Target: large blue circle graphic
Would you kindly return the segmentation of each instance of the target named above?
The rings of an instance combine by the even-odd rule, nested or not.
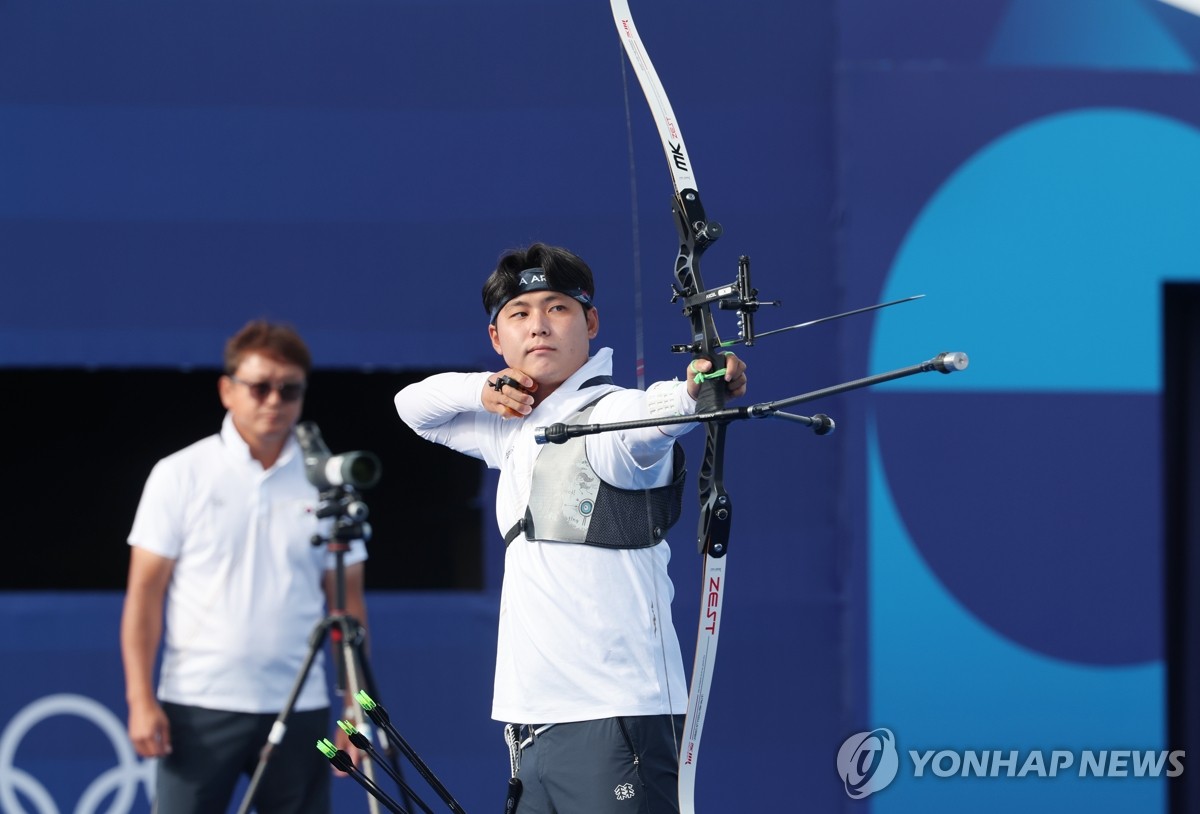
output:
[[[1139,111],[1096,108],[1052,116],[1014,131],[978,153],[946,183],[922,212],[897,255],[883,298],[928,291],[925,322],[897,310],[881,314],[872,343],[871,369],[894,369],[914,346],[968,352],[972,368],[951,378],[919,376],[881,387],[872,395],[887,481],[911,540],[947,591],[985,624],[1016,643],[1064,660],[1094,664],[1138,664],[1161,658],[1161,514],[1159,394],[1161,387],[1161,283],[1200,279],[1200,132],[1177,121]]]

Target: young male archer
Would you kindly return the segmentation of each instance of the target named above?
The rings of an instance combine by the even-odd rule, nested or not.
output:
[[[643,391],[613,384],[610,348],[589,349],[600,328],[592,272],[583,260],[565,249],[539,243],[504,254],[482,290],[490,338],[506,367],[494,372],[437,374],[403,389],[394,399],[400,418],[423,438],[478,458],[500,471],[495,514],[506,543],[492,717],[507,724],[523,790],[520,814],[628,814],[632,797],[638,812],[677,812],[678,747],[687,698],[683,664],[670,610],[674,589],[668,573],[670,550],[663,534],[679,516],[684,471],[676,438],[696,426],[692,423],[593,434],[558,445],[538,446],[534,430],[555,423],[610,423],[694,414],[699,386],[691,376],[712,370],[709,360],[693,361],[687,381],[658,381]],[[745,394],[745,362],[727,353],[723,380],[730,398]]]

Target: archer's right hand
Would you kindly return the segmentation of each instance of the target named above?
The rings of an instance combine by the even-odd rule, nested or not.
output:
[[[509,367],[497,373],[490,375],[482,390],[482,403],[485,409],[506,419],[513,418],[522,418],[532,412],[534,404],[534,398],[532,394],[537,388],[537,383],[521,371]]]

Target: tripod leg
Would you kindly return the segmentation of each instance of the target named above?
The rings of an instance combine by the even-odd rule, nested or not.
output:
[[[335,618],[336,624],[334,631],[334,653],[337,661],[338,689],[345,695],[345,715],[356,728],[363,730],[364,724],[361,711],[352,701],[357,691],[364,689],[360,676],[362,670],[363,656],[361,649],[363,630],[356,620],[348,616],[340,615]],[[368,754],[360,752],[358,760],[360,770],[367,779],[374,783],[375,779],[373,762]],[[368,802],[370,814],[379,814],[379,805],[376,799],[369,795]]]
[[[358,635],[350,635],[335,628],[335,635],[341,633],[346,646],[344,650],[344,662],[352,668],[345,675],[346,684],[351,688],[347,705],[347,720],[368,740],[360,758],[370,764],[372,754],[378,763],[387,762],[382,767],[397,784],[401,803],[407,809],[419,808],[427,814],[433,814],[430,808],[411,788],[404,779],[395,748],[391,743],[386,730],[381,727],[373,729],[373,723],[364,717],[363,709],[354,699],[362,689],[369,695],[378,692],[369,662],[363,649],[363,630],[352,617],[347,617],[346,624],[354,629]],[[370,745],[372,729],[380,744],[379,751]]]
[[[398,785],[402,804],[407,808],[412,809],[414,804],[427,812],[427,807],[414,792],[410,794],[410,789],[405,782],[396,749],[383,728],[378,728],[377,733],[381,754],[386,760]],[[362,650],[360,636],[358,652],[359,664],[364,684],[363,689],[374,698],[378,697],[378,689],[368,660]],[[355,702],[354,707],[359,718],[364,716],[361,707]]]
[[[267,740],[261,750],[259,760],[238,810],[238,814],[247,814],[250,810],[260,782],[275,748],[283,739],[287,730],[287,720],[304,685],[312,665],[323,644],[327,631],[334,620],[327,618],[318,623],[310,636],[309,647],[304,663],[294,682],[286,702],[273,724]]]

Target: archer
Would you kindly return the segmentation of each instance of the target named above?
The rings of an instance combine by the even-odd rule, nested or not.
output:
[[[589,349],[600,328],[591,269],[566,249],[536,244],[506,253],[482,288],[491,344],[507,366],[498,372],[437,374],[403,389],[394,399],[401,419],[424,438],[477,458],[500,471],[495,514],[506,544],[492,718],[505,722],[521,814],[568,812],[625,814],[632,796],[651,812],[678,811],[677,777],[682,724],[688,698],[682,661],[669,607],[674,591],[667,569],[671,551],[663,535],[679,517],[685,471],[677,438],[696,425],[687,423],[602,434],[545,447],[535,441],[535,428],[552,422],[646,420],[694,414],[702,378],[717,378],[730,398],[746,393],[745,363],[732,354],[723,355],[724,370],[715,372],[709,359],[693,359],[686,381],[658,381],[644,390],[619,388],[611,379],[611,348]]]

